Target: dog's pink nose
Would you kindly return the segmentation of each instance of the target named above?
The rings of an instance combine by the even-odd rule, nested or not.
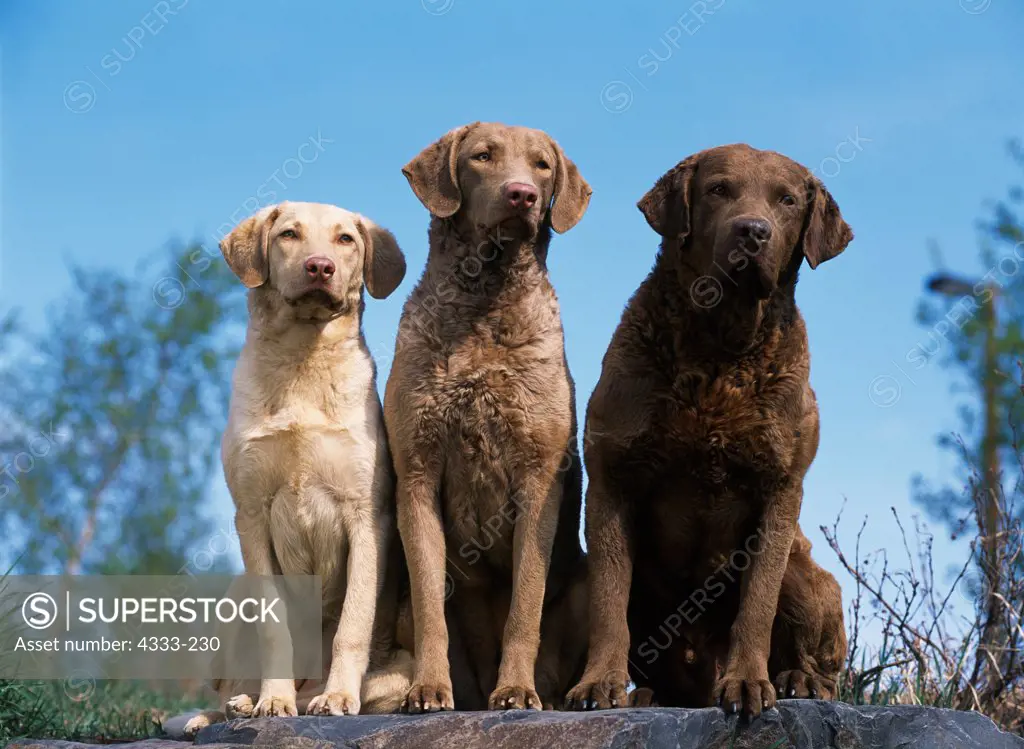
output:
[[[307,259],[305,263],[305,269],[308,275],[311,280],[326,280],[331,278],[335,272],[336,268],[335,264],[328,258],[318,256],[314,256]]]
[[[519,210],[527,210],[533,207],[536,203],[538,199],[538,192],[536,187],[527,183],[517,182],[513,182],[506,185],[505,190],[505,196],[510,207]]]

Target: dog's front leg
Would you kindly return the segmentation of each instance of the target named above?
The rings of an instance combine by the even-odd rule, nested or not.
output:
[[[757,533],[757,545],[748,544],[750,566],[743,576],[738,614],[731,628],[729,653],[724,674],[715,687],[715,700],[728,712],[743,712],[754,718],[775,705],[775,689],[769,679],[768,666],[772,628],[778,604],[782,582],[795,533],[802,499],[802,487],[799,483],[785,488],[766,502]]]
[[[253,717],[276,716],[297,716],[295,684],[293,678],[280,678],[280,674],[292,667],[292,643],[287,626],[269,626],[259,624],[257,630],[261,653],[261,666],[264,676],[261,680],[259,698],[252,712]],[[274,560],[267,518],[262,506],[239,509],[236,513],[236,528],[238,532],[244,567],[247,574],[268,577],[281,574]],[[273,585],[269,581],[263,586],[266,595],[268,586]],[[277,676],[268,678],[267,673]]]
[[[588,574],[590,617],[589,647],[586,668],[580,681],[566,696],[566,707],[571,710],[604,709],[627,706],[627,691],[630,678],[628,671],[630,636],[627,613],[632,577],[634,551],[633,547],[631,510],[621,491],[609,478],[609,471],[602,465],[596,453],[589,464],[593,466],[586,496],[586,532],[589,570]]]
[[[535,689],[535,667],[540,641],[540,628],[546,583],[563,491],[562,477],[557,464],[545,468],[526,478],[522,491],[513,497],[517,510],[514,532],[512,598],[504,631],[497,686],[488,699],[488,709],[542,709],[542,703]]]
[[[454,709],[454,704],[448,657],[449,638],[445,619],[446,543],[444,535],[437,472],[420,471],[412,475],[400,468],[396,493],[399,529],[409,568],[413,611],[416,667],[414,682],[402,707],[411,713],[431,712]]]
[[[390,518],[386,516],[378,517],[375,524],[371,518],[354,511],[346,518],[349,546],[347,569],[347,585],[340,619],[332,645],[331,666],[323,693],[313,698],[307,708],[307,714],[326,715],[357,715],[360,710],[360,696],[362,680],[368,665],[378,596],[384,579]]]

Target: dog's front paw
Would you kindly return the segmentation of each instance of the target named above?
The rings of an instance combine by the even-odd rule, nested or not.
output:
[[[522,687],[513,686],[509,687],[499,687],[492,692],[488,701],[488,710],[502,710],[523,709],[542,710],[542,703],[535,689],[531,687]]]
[[[834,684],[809,671],[796,669],[782,672],[776,676],[775,686],[778,699],[811,699],[832,700],[834,696],[833,692]]]
[[[752,719],[760,715],[762,711],[770,709],[775,706],[775,689],[766,676],[737,674],[727,672],[723,678],[719,680],[715,688],[714,698],[716,703],[723,708],[726,714],[743,713]]]
[[[423,713],[436,712],[440,710],[454,710],[454,703],[451,682],[444,683],[426,684],[416,683],[412,686],[401,708],[403,712],[414,713]]]
[[[196,715],[189,719],[184,725],[183,732],[187,740],[192,741],[195,739],[200,730],[207,727],[213,723],[208,714],[204,712]]]
[[[566,701],[566,709],[579,711],[615,708],[629,706],[629,699],[627,695],[627,688],[630,680],[627,671],[614,669],[606,672],[598,679],[589,679],[584,674],[584,679],[567,694]]]
[[[225,714],[228,720],[244,718],[252,718],[255,706],[251,697],[247,694],[242,694],[229,699],[225,704]]]
[[[339,716],[346,715],[358,715],[360,708],[360,699],[344,692],[326,692],[313,698],[305,710],[307,715]]]
[[[252,715],[254,717],[294,717],[298,715],[296,701],[294,696],[272,696],[261,697],[254,709]]]

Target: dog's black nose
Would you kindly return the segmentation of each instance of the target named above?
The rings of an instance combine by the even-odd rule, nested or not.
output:
[[[307,259],[305,263],[305,269],[308,275],[311,280],[326,280],[332,277],[336,269],[335,264],[328,258],[318,256],[314,256]]]
[[[757,218],[739,219],[735,226],[737,233],[740,238],[751,240],[759,247],[770,240],[772,233],[772,229],[771,224],[766,220]]]

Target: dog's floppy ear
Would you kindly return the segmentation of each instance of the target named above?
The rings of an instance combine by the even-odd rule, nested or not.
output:
[[[551,143],[555,150],[557,161],[552,201],[550,210],[551,226],[558,233],[563,233],[574,227],[581,219],[587,209],[593,190],[579,172],[578,168],[565,154],[558,144],[552,138]]]
[[[853,239],[853,230],[842,218],[838,205],[819,179],[812,177],[808,189],[808,211],[801,244],[803,253],[812,269],[815,269],[818,265],[839,255]]]
[[[432,215],[442,218],[447,218],[455,214],[461,206],[461,191],[458,182],[458,156],[461,144],[468,132],[479,123],[475,122],[450,131],[437,141],[426,148],[403,167],[402,171],[415,194]]]
[[[269,279],[268,242],[270,229],[280,214],[282,204],[265,207],[253,216],[243,221],[229,234],[221,240],[219,246],[228,265],[245,286],[251,289],[263,285]]]
[[[398,286],[406,274],[406,263],[404,255],[392,233],[362,215],[356,221],[365,247],[363,263],[364,282],[370,294],[377,299],[387,298]]]
[[[638,202],[637,206],[644,215],[649,225],[662,237],[683,240],[690,233],[690,187],[699,162],[699,154],[695,154],[683,160],[661,177],[651,189]]]

